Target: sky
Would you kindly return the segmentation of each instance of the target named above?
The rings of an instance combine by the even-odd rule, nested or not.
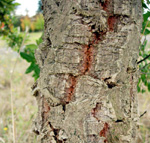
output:
[[[40,0],[15,0],[15,2],[17,2],[21,4],[21,5],[17,7],[16,12],[17,15],[26,15],[27,12],[25,11],[28,10],[28,15],[31,16],[35,15],[36,12],[38,8],[38,1]]]

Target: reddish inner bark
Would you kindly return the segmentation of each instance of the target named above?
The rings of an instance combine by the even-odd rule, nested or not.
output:
[[[114,31],[114,27],[117,22],[117,20],[118,20],[116,16],[110,16],[107,21],[108,23],[109,31]]]
[[[107,23],[108,25],[109,31],[114,31],[114,28],[118,21],[118,17],[114,15],[113,14],[112,0],[105,0],[105,2],[101,2],[100,5],[103,9],[104,10],[105,10],[108,16]]]
[[[50,106],[49,105],[45,100],[44,98],[43,101],[44,99],[43,103],[44,102],[43,108],[43,112],[44,120],[46,120],[48,116],[50,110]]]
[[[105,0],[105,2],[101,2],[100,5],[103,9],[103,10],[108,11],[110,0]]]
[[[83,62],[82,69],[81,72],[83,76],[86,72],[89,72],[92,64],[93,58],[93,53],[94,47],[93,46],[89,44],[90,45],[84,45],[83,48],[84,53]]]
[[[46,98],[42,97],[42,128],[43,128],[45,123],[47,120],[49,114],[50,108],[49,104],[48,103],[45,99]],[[38,132],[37,131],[37,133],[38,133]]]
[[[101,104],[99,103],[97,103],[95,108],[93,108],[91,114],[92,114],[94,118],[97,118],[95,119],[99,121],[98,117],[96,115],[101,108]]]
[[[72,75],[70,75],[69,78],[68,82],[70,83],[70,87],[66,89],[66,95],[67,93],[66,97],[66,101],[64,102],[68,103],[72,100],[75,89],[77,81],[77,77],[76,77]]]
[[[109,127],[108,123],[105,122],[103,129],[100,131],[100,137],[105,137],[106,138],[107,136],[107,132],[108,134]],[[105,138],[104,143],[108,142],[107,141],[107,138],[106,140]]]
[[[94,53],[94,47],[97,43],[98,44],[99,41],[102,41],[103,35],[107,33],[101,32],[94,32],[92,38],[93,38],[92,41],[90,41],[88,45],[83,45],[83,54],[84,52],[83,59],[83,64],[81,68],[81,74],[83,75],[90,71],[93,61]],[[92,32],[92,28],[90,31]]]

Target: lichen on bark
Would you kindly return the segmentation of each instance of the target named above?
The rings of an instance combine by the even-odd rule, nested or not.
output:
[[[127,1],[123,0],[66,0],[43,0],[43,9],[45,24],[44,41],[36,52],[36,58],[41,70],[40,77],[36,85],[33,90],[37,99],[38,107],[38,112],[37,117],[34,122],[34,132],[38,133],[39,142],[44,143],[105,143],[135,143],[137,130],[136,123],[134,119],[138,117],[137,111],[136,86],[138,74],[136,71],[129,73],[128,70],[131,62],[135,64],[131,66],[136,67],[133,56],[137,58],[138,52],[138,47],[140,43],[141,17],[142,13],[140,0],[131,0]]]

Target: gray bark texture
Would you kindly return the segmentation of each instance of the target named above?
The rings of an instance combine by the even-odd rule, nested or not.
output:
[[[40,77],[37,82],[33,87],[33,95],[37,98],[38,109],[37,118],[35,119],[33,128],[34,132],[38,134],[39,143],[137,143],[137,122],[138,118],[137,105],[137,95],[136,88],[138,76],[137,67],[136,63],[138,56],[140,40],[140,35],[142,19],[142,13],[141,0],[43,0],[43,10],[45,22],[44,41],[36,52],[36,58],[41,70]]]

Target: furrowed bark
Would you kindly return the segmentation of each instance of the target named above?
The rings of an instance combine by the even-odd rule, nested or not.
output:
[[[136,122],[138,117],[137,110],[137,97],[136,88],[138,73],[135,69],[138,56],[138,47],[140,43],[140,34],[142,18],[142,13],[141,2],[138,0],[56,0],[43,0],[43,9],[45,22],[44,41],[36,52],[36,58],[41,70],[40,77],[37,82],[37,84],[33,89],[35,97],[36,95],[38,106],[38,112],[37,117],[34,123],[34,130],[38,135],[40,143],[123,143],[136,143],[137,133],[137,127]]]

